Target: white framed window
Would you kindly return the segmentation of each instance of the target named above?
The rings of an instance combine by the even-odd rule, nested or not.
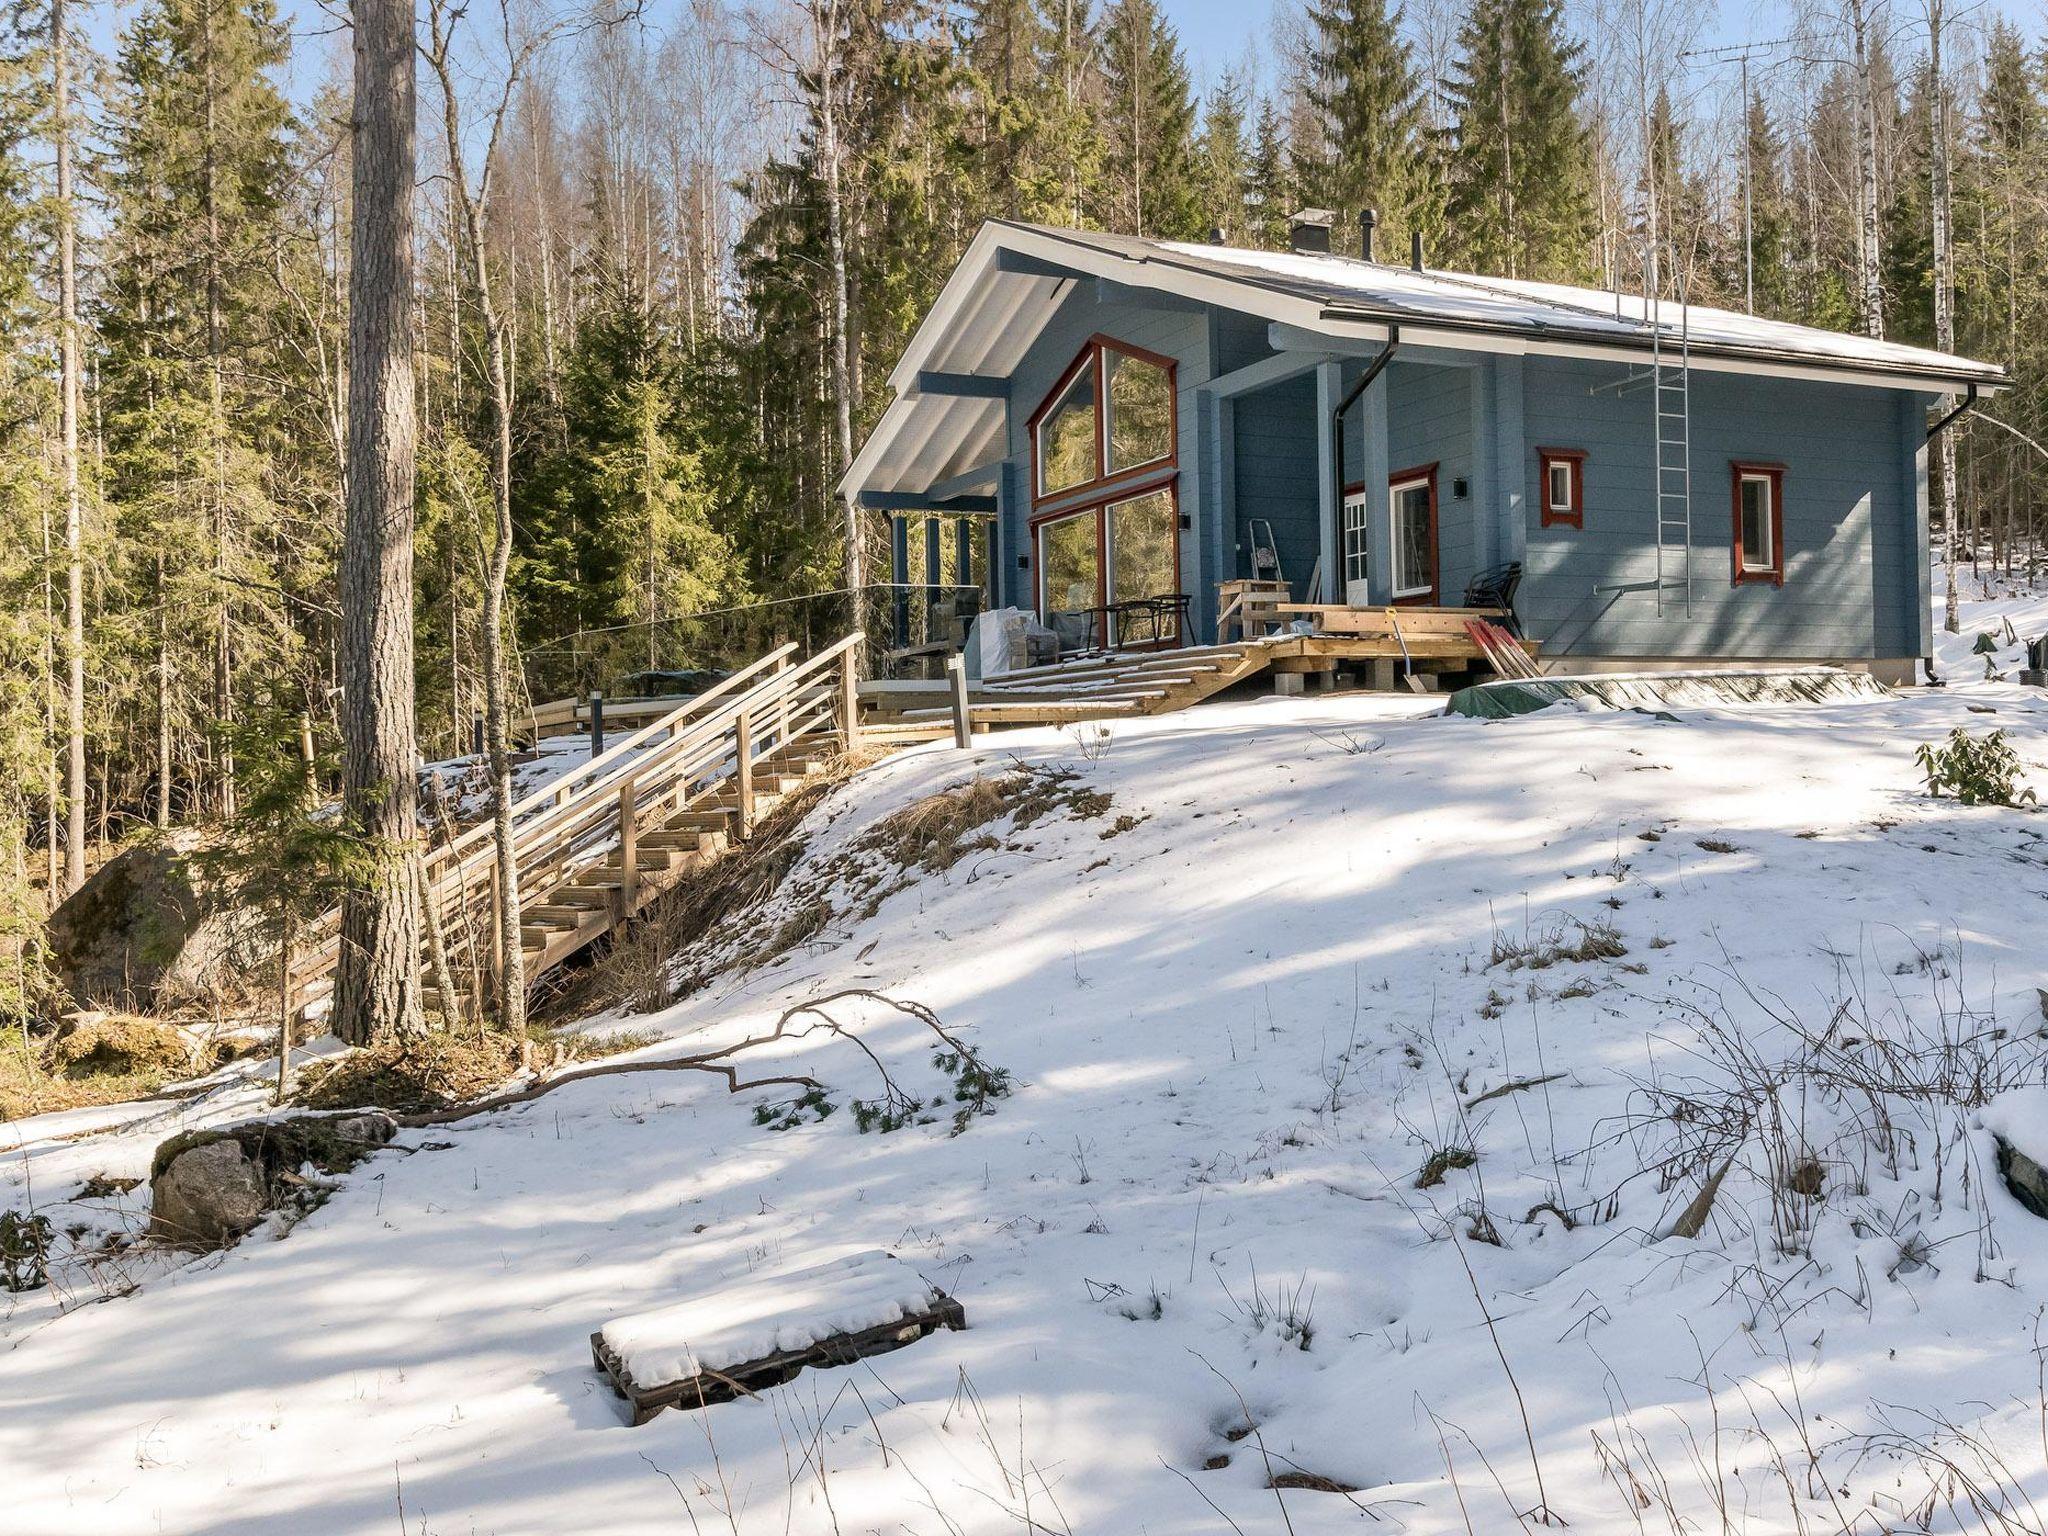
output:
[[[1360,484],[1347,490],[1343,498],[1342,517],[1344,575],[1347,593],[1355,587],[1361,591],[1368,580],[1370,535],[1370,499],[1364,487]],[[1365,601],[1361,595],[1356,601]]]
[[[1784,577],[1783,503],[1783,465],[1736,462],[1731,464],[1733,515],[1732,545],[1733,577],[1736,584],[1756,582],[1782,585]]]
[[[1405,472],[1389,481],[1390,557],[1393,599],[1434,598],[1437,590],[1437,502],[1435,465]]]
[[[1541,527],[1560,526],[1578,528],[1583,526],[1584,468],[1587,455],[1583,450],[1564,448],[1538,448],[1542,486]]]

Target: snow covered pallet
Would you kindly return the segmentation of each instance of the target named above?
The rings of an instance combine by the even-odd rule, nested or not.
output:
[[[590,1336],[595,1363],[632,1408],[632,1425],[644,1424],[665,1407],[696,1408],[727,1401],[785,1382],[807,1366],[841,1365],[910,1344],[939,1328],[965,1329],[964,1308],[902,1261],[882,1250],[866,1250],[829,1264],[768,1277],[751,1277],[723,1290],[646,1313],[612,1320]]]

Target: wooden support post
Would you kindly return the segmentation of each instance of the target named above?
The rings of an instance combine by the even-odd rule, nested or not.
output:
[[[735,719],[737,812],[735,826],[742,841],[752,834],[754,813],[754,787],[751,720],[743,710]]]
[[[857,683],[857,664],[855,648],[848,648],[840,657],[840,695],[838,712],[843,751],[851,756],[858,749],[860,728]]]
[[[965,750],[972,746],[972,723],[964,654],[954,653],[946,658],[946,666],[949,682],[955,745]]]
[[[777,659],[774,669],[781,690],[777,694],[776,723],[773,747],[776,751],[786,754],[790,746],[789,718],[790,714],[789,699],[786,684],[782,682],[782,675],[790,669],[787,655]]]
[[[634,781],[629,777],[619,788],[618,799],[620,863],[621,867],[620,914],[621,921],[631,916],[636,907],[638,872],[637,834],[637,818]]]

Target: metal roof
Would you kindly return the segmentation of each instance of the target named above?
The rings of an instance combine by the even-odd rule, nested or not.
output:
[[[1005,417],[1002,399],[921,393],[920,375],[937,372],[1007,378],[1075,283],[1093,279],[1212,304],[1271,321],[1276,344],[1304,350],[1381,340],[1397,324],[1406,343],[1458,350],[1630,360],[1648,352],[1658,331],[1667,350],[1677,342],[1682,318],[1694,368],[1789,376],[1941,394],[1972,386],[1987,394],[2005,386],[2003,368],[1965,357],[1700,306],[1666,302],[1653,314],[1640,295],[1377,263],[1334,254],[1263,251],[992,221],[979,232],[890,377],[897,396],[842,479],[841,491],[922,491],[1002,456]]]

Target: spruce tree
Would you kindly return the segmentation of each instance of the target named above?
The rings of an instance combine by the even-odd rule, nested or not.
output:
[[[1101,43],[1102,85],[1098,122],[1106,148],[1099,214],[1104,225],[1115,232],[1181,239],[1199,239],[1204,232],[1194,144],[1195,112],[1187,67],[1176,34],[1154,0],[1114,0],[1104,18]]]
[[[1212,90],[1204,112],[1198,159],[1204,223],[1222,233],[1226,242],[1237,246],[1248,243],[1250,205],[1247,196],[1252,154],[1247,117],[1249,94],[1245,81],[1233,71],[1226,71]]]
[[[1341,250],[1358,249],[1360,211],[1376,208],[1385,249],[1404,249],[1411,232],[1434,234],[1429,164],[1424,135],[1420,82],[1400,33],[1401,11],[1382,0],[1313,0],[1309,10],[1312,32],[1306,94],[1320,121],[1322,152],[1303,166],[1306,199],[1338,214],[1334,245]]]
[[[1261,98],[1247,174],[1247,220],[1252,244],[1269,249],[1284,249],[1288,236],[1288,221],[1299,193],[1282,115],[1272,97]]]
[[[1579,114],[1584,46],[1566,33],[1562,0],[1474,0],[1459,29],[1457,68],[1448,88],[1452,117],[1448,174],[1448,227],[1457,259],[1479,271],[1524,278],[1589,279],[1595,274],[1593,156]]]

